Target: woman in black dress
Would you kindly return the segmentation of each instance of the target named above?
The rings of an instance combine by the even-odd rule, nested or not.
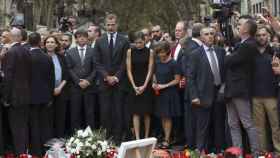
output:
[[[155,48],[155,53],[157,54],[158,58],[155,65],[155,71],[153,83],[152,87],[153,87],[156,93],[156,99],[155,114],[161,118],[164,132],[164,140],[161,144],[161,148],[169,148],[170,137],[172,126],[172,117],[176,117],[181,115],[180,105],[180,101],[176,85],[177,86],[180,80],[180,70],[178,66],[174,60],[170,56],[170,48],[169,43],[164,41],[157,44]]]
[[[140,139],[140,117],[144,115],[145,134],[145,138],[149,137],[150,123],[150,115],[153,111],[153,92],[151,87],[151,83],[152,73],[154,62],[154,57],[153,52],[149,49],[145,47],[145,43],[144,41],[145,37],[142,32],[138,32],[135,36],[135,42],[136,46],[128,50],[127,53],[126,63],[127,69],[127,74],[129,81],[129,86],[130,88],[128,100],[128,110],[132,115],[133,119],[133,123],[136,139]]]

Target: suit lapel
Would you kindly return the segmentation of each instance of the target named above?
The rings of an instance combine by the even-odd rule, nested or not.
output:
[[[81,59],[79,54],[78,47],[76,47],[73,53],[74,60],[76,60],[76,64],[77,62],[80,66],[81,64]]]
[[[201,47],[202,51],[202,58],[205,63],[209,65],[206,67],[210,68],[208,69],[212,74],[212,71],[211,66],[209,61],[205,50],[204,51],[204,47]]]
[[[117,35],[115,45],[113,51],[113,59],[115,56],[117,51],[120,44],[120,40],[121,41],[118,33]]]
[[[216,47],[214,48],[215,52],[218,62],[220,73],[221,73],[222,64],[223,58],[222,60],[222,55]]]
[[[90,50],[91,50],[89,46],[87,46],[86,50],[85,59],[83,60],[87,59],[88,55],[89,57],[91,53]]]

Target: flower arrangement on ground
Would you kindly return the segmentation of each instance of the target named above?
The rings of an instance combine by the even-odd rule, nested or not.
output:
[[[88,127],[84,130],[79,130],[70,138],[66,140],[65,146],[66,152],[76,157],[77,158],[88,158],[92,157],[97,158],[104,158],[114,145],[108,140],[106,140],[106,131],[101,129],[100,130],[92,131],[90,127]]]

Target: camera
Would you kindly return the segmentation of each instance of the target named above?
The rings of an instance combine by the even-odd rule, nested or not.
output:
[[[239,0],[213,0],[212,4],[211,2],[211,6],[215,11],[213,13],[213,18],[219,19],[218,20],[219,22],[223,22],[229,19],[233,14],[233,12],[234,6],[238,4],[239,2]]]
[[[62,17],[59,22],[60,28],[59,26],[59,30],[62,32],[65,32],[70,31],[71,26],[72,28],[72,23],[70,22],[68,17]]]
[[[238,4],[240,0],[212,0],[211,5],[211,6],[214,10],[213,14],[213,18],[217,19],[218,22],[220,26],[221,32],[225,38],[225,44],[229,46],[233,46],[233,34],[232,27],[230,23],[231,16],[232,16],[234,12],[234,6]]]

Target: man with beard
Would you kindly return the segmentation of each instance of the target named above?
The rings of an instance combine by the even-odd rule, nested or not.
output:
[[[61,45],[61,49],[62,49],[59,53],[62,55],[66,56],[67,51],[69,50],[72,42],[72,35],[69,33],[64,33],[61,37],[60,43]]]
[[[268,151],[267,126],[266,120],[268,121],[271,129],[272,134],[269,134],[269,136],[272,136],[273,146],[275,153],[280,154],[280,140],[278,137],[280,134],[279,121],[278,117],[276,91],[277,93],[277,82],[276,77],[273,73],[272,67],[275,65],[272,61],[273,57],[274,50],[269,44],[269,31],[265,26],[259,27],[256,36],[258,47],[259,52],[257,54],[255,58],[255,62],[253,92],[253,117],[258,133],[260,144],[260,149],[263,151]],[[271,67],[271,62],[273,63]]]
[[[163,32],[162,34],[162,31],[160,25],[156,25],[152,27],[152,31],[150,32],[152,32],[151,37],[152,35],[152,47],[155,45],[161,40]]]

